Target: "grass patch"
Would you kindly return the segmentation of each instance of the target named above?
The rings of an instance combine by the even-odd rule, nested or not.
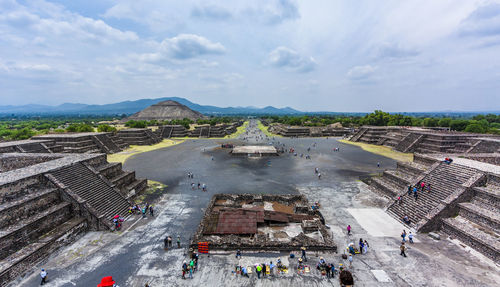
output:
[[[148,186],[144,192],[143,192],[134,199],[134,203],[139,204],[143,203],[147,196],[153,194],[162,190],[168,186],[162,183],[156,181],[150,180],[148,180]]]
[[[267,126],[263,125],[261,121],[258,121],[258,127],[263,133],[269,137],[283,137],[280,135],[274,134],[268,131],[269,127],[270,126]]]
[[[146,145],[142,146],[132,145],[125,150],[118,153],[112,154],[107,154],[107,162],[119,162],[123,164],[128,158],[134,155],[145,152],[156,150],[162,148],[169,147],[184,142],[184,140],[178,140],[166,139],[161,142],[157,144],[153,145]]]
[[[230,135],[225,136],[224,138],[227,139],[232,139],[236,138],[246,131],[247,128],[249,124],[249,121],[245,121],[239,128],[238,126],[236,132]]]
[[[398,161],[405,162],[412,162],[413,160],[413,154],[411,153],[404,153],[392,150],[392,148],[386,146],[369,144],[365,143],[357,142],[353,142],[346,140],[340,140],[338,141],[347,144],[349,144],[361,147],[363,150],[376,154],[390,158],[391,158]]]

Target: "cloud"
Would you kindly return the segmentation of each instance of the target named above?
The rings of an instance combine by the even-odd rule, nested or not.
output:
[[[378,67],[373,67],[370,65],[366,65],[362,66],[356,66],[350,69],[347,74],[347,77],[352,80],[364,80],[370,78],[377,68]]]
[[[181,34],[177,36],[169,39],[165,39],[161,44],[163,50],[174,58],[179,59],[187,59],[192,58],[203,55],[210,54],[223,54],[226,50],[224,46],[220,43],[216,43],[212,42],[205,38],[197,35],[191,34]]]
[[[251,19],[255,19],[259,22],[268,25],[276,25],[291,20],[295,20],[300,18],[300,14],[298,9],[294,2],[290,0],[273,0],[275,1],[254,2],[257,7],[250,7],[242,10],[240,14],[244,17],[247,17]]]
[[[232,15],[229,11],[224,8],[218,6],[212,5],[207,5],[205,6],[200,6],[194,7],[191,11],[191,15],[192,17],[206,20],[216,20],[221,21],[231,19]]]
[[[500,3],[492,3],[487,5],[483,5],[479,7],[470,14],[466,19],[461,22],[459,30],[459,35],[467,37],[493,37],[500,36]]]
[[[198,57],[204,55],[219,55],[225,53],[226,49],[221,43],[215,43],[201,36],[190,34],[181,34],[175,37],[165,39],[159,44],[159,48],[157,52],[143,54],[139,55],[139,60],[147,62],[157,62],[169,59],[185,60]],[[209,62],[203,62],[204,65]]]
[[[286,47],[281,46],[272,51],[269,55],[268,60],[270,64],[276,67],[283,68],[291,71],[304,72],[309,72],[315,69],[316,65],[317,65],[315,61],[312,57],[307,58],[303,57],[295,51]]]
[[[400,44],[392,43],[385,43],[378,47],[376,54],[377,59],[395,59],[406,58],[415,56],[419,55],[420,52],[418,50],[406,47],[404,47]]]

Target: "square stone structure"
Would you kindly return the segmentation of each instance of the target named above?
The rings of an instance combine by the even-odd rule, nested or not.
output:
[[[277,149],[273,146],[235,146],[230,153],[233,155],[246,156],[276,156],[279,154],[278,153]]]
[[[198,229],[191,243],[191,248],[197,249],[199,242],[208,242],[209,250],[235,250],[272,251],[298,251],[303,245],[309,250],[318,250],[332,252],[336,252],[337,248],[331,236],[331,232],[326,229],[323,216],[318,210],[313,210],[304,195],[264,195],[242,194],[218,194],[213,197],[208,206]]]

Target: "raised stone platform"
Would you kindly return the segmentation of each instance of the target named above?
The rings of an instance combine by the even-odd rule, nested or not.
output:
[[[54,141],[56,145],[62,146],[62,150],[59,152],[68,153],[115,153],[124,149],[127,145],[122,141],[116,138],[116,137],[113,133],[103,132],[94,133],[88,132],[90,133],[73,133],[49,134],[36,136],[31,139],[36,140],[49,140]]]
[[[197,249],[199,242],[208,242],[210,250],[226,250],[285,251],[296,250],[303,246],[310,250],[318,250],[336,252],[337,248],[331,236],[330,232],[326,229],[323,217],[319,211],[312,209],[309,203],[303,195],[286,195],[216,194],[210,202],[198,230],[191,242],[191,247]]]
[[[131,129],[126,129],[118,131],[117,135],[121,140],[129,145],[150,145],[155,144],[161,142],[161,137],[154,133],[150,129],[146,128],[129,128]]]
[[[273,146],[235,146],[230,153],[233,155],[255,156],[273,156],[278,155],[278,153],[277,149]]]

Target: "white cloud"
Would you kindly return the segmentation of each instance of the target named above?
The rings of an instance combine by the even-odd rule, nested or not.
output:
[[[169,39],[165,39],[161,44],[163,50],[168,54],[177,59],[186,59],[196,57],[201,55],[210,54],[223,54],[226,50],[224,46],[220,43],[216,43],[212,42],[205,38],[197,35],[191,34],[182,34]]]
[[[309,72],[315,69],[316,65],[316,61],[311,57],[303,57],[295,51],[286,47],[280,46],[274,50],[269,54],[268,59],[270,64],[276,67],[280,67],[284,68],[288,70],[300,72]]]
[[[370,65],[366,65],[362,66],[356,66],[350,69],[347,74],[347,77],[352,80],[363,80],[369,78],[376,71],[377,67],[374,67]]]

